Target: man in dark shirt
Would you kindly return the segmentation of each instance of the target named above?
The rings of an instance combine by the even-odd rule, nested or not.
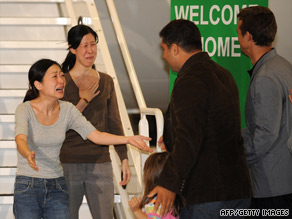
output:
[[[248,208],[250,203],[251,191],[250,179],[244,151],[241,129],[238,89],[232,76],[228,71],[212,61],[207,53],[202,51],[201,36],[199,30],[193,22],[185,20],[174,20],[165,26],[160,33],[163,57],[174,72],[178,72],[178,76],[175,82],[165,120],[165,129],[163,137],[166,148],[171,154],[160,176],[158,184],[148,196],[150,197],[157,195],[155,210],[161,204],[161,215],[164,216],[172,207],[176,195],[186,204],[181,208],[180,219],[200,218],[209,219],[220,218],[220,209],[241,209]]]

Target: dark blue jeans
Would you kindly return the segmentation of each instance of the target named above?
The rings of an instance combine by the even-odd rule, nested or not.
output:
[[[68,197],[68,190],[65,181],[64,177],[61,177],[53,179],[49,179],[37,178],[22,176],[16,176],[14,191],[14,198],[13,211],[16,219],[42,219],[40,218],[49,219],[70,219]]]
[[[235,218],[237,219],[245,217],[241,216],[230,215],[226,216],[220,216],[220,210],[223,209],[248,209],[250,205],[250,199],[241,199],[237,200],[224,201],[214,202],[210,202],[199,204],[192,205],[188,206],[188,209],[184,208],[181,209],[180,215],[180,219],[215,219],[219,218],[223,219],[224,218],[228,219]]]

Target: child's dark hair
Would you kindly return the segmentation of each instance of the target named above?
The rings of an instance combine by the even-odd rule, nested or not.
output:
[[[77,49],[79,46],[83,37],[88,34],[92,34],[93,35],[96,42],[97,44],[98,42],[98,36],[96,32],[90,27],[86,25],[84,25],[80,24],[82,25],[77,25],[73,27],[69,30],[67,40],[70,47],[67,49],[74,48],[72,49]],[[76,57],[72,52],[71,54],[70,49],[64,61],[62,64],[62,70],[64,73],[68,73],[74,66],[76,61]]]
[[[29,88],[24,98],[23,102],[29,101],[34,99],[38,97],[39,96],[39,92],[37,88],[35,87],[34,83],[35,81],[42,82],[45,75],[47,71],[52,65],[57,65],[61,70],[61,66],[55,61],[48,59],[41,59],[33,64],[30,68],[28,73],[29,87]]]
[[[144,194],[140,204],[140,208],[142,209],[145,205],[146,204],[150,202],[147,197],[147,193],[148,195],[154,188],[158,183],[158,179],[165,164],[168,157],[169,157],[170,153],[166,152],[160,152],[158,153],[154,153],[149,156],[146,161],[144,167],[143,171],[144,171],[143,177],[144,183]],[[174,203],[173,213],[178,216],[179,208],[178,199],[176,198],[175,202]]]

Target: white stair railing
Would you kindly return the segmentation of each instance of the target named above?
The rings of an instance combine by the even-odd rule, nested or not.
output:
[[[130,54],[119,19],[115,5],[113,0],[106,0],[107,4],[117,37],[128,72],[130,79],[138,104],[141,116],[140,127],[140,134],[148,134],[148,122],[145,115],[154,115],[156,120],[157,137],[156,146],[156,150],[160,153],[161,149],[158,145],[158,141],[160,136],[162,136],[163,132],[163,123],[164,125],[163,115],[160,109],[156,108],[147,108],[144,98],[137,76]]]
[[[46,40],[39,37],[28,37],[29,33],[25,31],[25,39],[17,37],[1,37],[5,40],[0,40],[0,48],[3,58],[5,50],[5,59],[0,60],[0,96],[1,100],[0,105],[1,110],[0,115],[0,131],[2,135],[0,143],[0,149],[5,155],[15,153],[15,144],[12,130],[14,123],[12,120],[13,114],[17,104],[21,102],[26,91],[27,77],[26,72],[33,61],[43,56],[61,61],[65,56],[67,45],[65,40],[59,40],[62,31],[58,32],[58,37],[52,39],[43,34],[39,36],[45,36]],[[39,15],[34,18],[30,16],[19,17],[2,16],[0,19],[0,27],[5,27],[18,26],[22,29],[27,26],[33,28],[47,26],[48,28],[55,27],[68,29],[77,24],[77,17],[81,16],[88,17],[88,21],[92,22],[90,25],[96,30],[102,43],[98,44],[103,64],[95,63],[106,68],[106,72],[113,77],[122,121],[125,135],[133,135],[133,132],[127,111],[117,79],[115,71],[96,8],[94,0],[0,0],[0,3],[10,8],[11,4],[17,4],[19,9],[19,4],[31,5],[31,6],[44,4],[50,7],[55,4],[59,4],[60,11],[67,13],[66,16],[56,16],[39,18],[43,15],[39,13]],[[157,124],[157,137],[162,134],[163,121],[162,114],[159,109],[153,109],[147,108],[140,88],[130,56],[125,60],[130,76],[132,85],[140,108],[141,118],[145,118],[146,126],[140,126],[140,133],[146,135],[148,123],[145,115],[155,115]],[[135,184],[137,191],[142,192],[142,177],[141,152],[137,149],[129,146],[129,157],[134,164],[132,172],[137,174]],[[121,213],[118,217],[127,219],[134,218],[128,206],[128,196],[127,191],[120,186],[115,186],[120,196],[114,196],[121,200]],[[116,154],[110,149],[113,163],[115,185],[119,185],[120,177],[120,164]],[[13,176],[15,171],[15,163],[12,168],[6,164],[7,169],[2,169],[1,175],[6,175]],[[0,204],[9,204],[11,209],[11,201],[12,197],[3,197],[0,197]],[[27,50],[25,56],[17,54],[20,58],[16,57],[10,60],[11,55],[14,50],[22,54]],[[4,82],[13,75],[18,78],[12,84],[11,80]],[[84,13],[84,7],[78,7],[79,3],[85,4],[88,13]],[[129,53],[126,46],[126,50],[123,54]],[[54,14],[58,14],[56,12],[54,6]],[[65,11],[61,10],[65,7]],[[1,209],[1,213],[5,212]],[[145,132],[141,130],[145,129]]]
[[[65,4],[69,15],[71,19],[71,25],[73,26],[77,25],[77,20],[76,15],[74,11],[74,6],[73,8],[72,0],[65,0]]]

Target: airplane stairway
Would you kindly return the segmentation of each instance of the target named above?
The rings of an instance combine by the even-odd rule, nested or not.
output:
[[[14,113],[18,104],[21,103],[26,92],[28,85],[27,73],[30,66],[36,61],[42,58],[49,58],[55,60],[60,63],[64,60],[67,50],[66,35],[71,26],[76,25],[80,16],[84,23],[91,26],[99,35],[98,54],[96,65],[97,69],[107,73],[113,77],[121,116],[125,135],[133,135],[133,131],[123,99],[101,24],[98,16],[97,7],[93,0],[0,0],[0,101],[0,219],[9,219],[14,218],[12,211],[13,197],[13,187],[15,175],[17,158],[16,146],[14,140]],[[115,218],[134,218],[128,206],[128,201],[129,195],[141,195],[142,191],[141,167],[142,169],[140,151],[128,145],[128,152],[132,178],[125,191],[119,184],[120,178],[120,162],[112,147],[111,150],[111,158],[113,163],[115,191]],[[80,212],[80,218],[86,219],[91,218],[85,199],[84,199]]]

